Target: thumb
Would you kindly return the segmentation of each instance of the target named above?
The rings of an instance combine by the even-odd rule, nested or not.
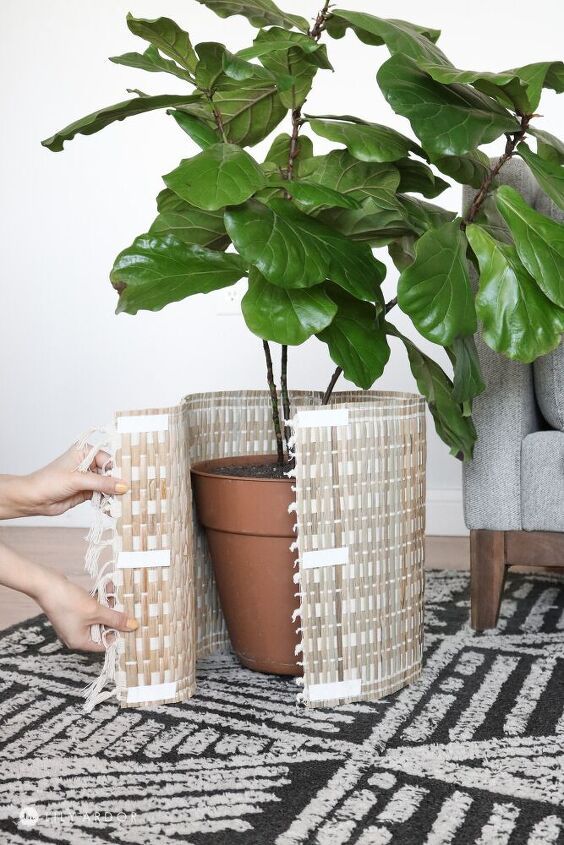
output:
[[[110,628],[124,632],[130,632],[135,630],[139,627],[138,622],[134,619],[128,618],[126,613],[114,610],[107,607],[100,606],[96,621]]]
[[[76,473],[75,477],[78,490],[85,491],[93,491],[100,492],[106,495],[113,495],[115,494],[122,495],[129,490],[129,485],[123,480],[88,471],[85,473]]]

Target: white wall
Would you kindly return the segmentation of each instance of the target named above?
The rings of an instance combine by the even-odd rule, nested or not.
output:
[[[160,177],[197,150],[169,116],[159,112],[117,123],[95,136],[78,138],[56,155],[40,147],[40,140],[85,113],[126,98],[126,87],[139,87],[151,93],[180,91],[182,83],[164,74],[150,74],[110,64],[105,57],[145,47],[125,29],[126,12],[145,17],[170,16],[191,33],[193,42],[226,39],[233,50],[249,45],[253,30],[241,16],[223,21],[193,0],[99,0],[95,3],[77,3],[70,0],[3,0],[0,39],[1,118],[0,129],[0,197],[2,306],[0,310],[0,472],[25,473],[52,458],[86,428],[109,421],[115,409],[165,405],[192,391],[264,386],[263,363],[259,341],[247,331],[240,317],[218,316],[223,294],[195,297],[156,313],[114,316],[116,297],[107,279],[114,256],[150,225],[155,213],[154,198],[162,186]],[[436,0],[425,9],[417,0],[342,0],[347,7],[410,20],[444,29],[440,45],[459,67],[492,70],[559,57],[564,14],[561,4],[545,2],[517,6],[511,15],[504,4],[468,7],[445,0]],[[377,68],[387,57],[386,49],[366,47],[351,34],[341,41],[328,41],[336,73],[321,71],[306,110],[312,113],[336,112],[357,114],[410,131],[407,122],[391,114],[374,81]],[[460,467],[430,428],[429,441],[429,532],[457,533],[463,530],[460,497]],[[290,355],[290,372],[294,387],[325,387],[333,367],[322,344],[314,340]],[[394,346],[392,360],[379,385],[387,389],[414,389],[403,351]],[[555,97],[549,93],[543,106],[545,128],[558,132]],[[438,199],[456,210],[461,199],[457,188]],[[320,3],[306,0],[293,9],[312,17]],[[66,524],[86,524],[89,514],[80,511],[63,519]],[[392,270],[385,286],[391,291],[397,274]],[[316,151],[323,152],[327,145],[315,138]],[[395,318],[405,331],[407,323],[397,313]]]

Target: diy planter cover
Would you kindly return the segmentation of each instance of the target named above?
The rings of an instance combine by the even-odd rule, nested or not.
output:
[[[425,472],[425,418],[423,398],[409,394],[385,392],[336,393],[330,406],[321,406],[321,394],[303,391],[292,394],[292,448],[295,453],[296,572],[294,578],[301,605],[294,620],[301,633],[300,649],[304,672],[299,698],[308,706],[326,706],[358,700],[377,700],[415,679],[421,671],[422,644]],[[90,534],[86,568],[96,577],[95,586],[100,602],[108,602],[107,586],[113,584],[116,606],[141,623],[136,631],[108,642],[103,672],[87,691],[86,709],[114,695],[122,706],[144,706],[183,701],[196,693],[195,673],[196,659],[230,646],[217,594],[204,531],[197,523],[190,490],[190,464],[195,461],[240,455],[276,452],[269,397],[266,391],[191,394],[176,408],[119,413],[104,445],[114,456],[114,474],[130,482],[130,491],[118,500],[98,499],[98,515]],[[106,641],[107,633],[95,629],[92,637]]]

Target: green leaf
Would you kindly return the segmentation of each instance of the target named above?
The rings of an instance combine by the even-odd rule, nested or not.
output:
[[[405,336],[392,325],[387,322],[386,329],[389,334],[399,338],[405,345],[411,370],[416,380],[419,391],[426,399],[435,424],[437,434],[450,448],[451,454],[461,457],[465,460],[471,460],[476,436],[476,432],[471,418],[465,415],[461,406],[455,398],[451,381],[438,364],[422,352]]]
[[[477,330],[476,315],[466,256],[466,240],[458,221],[456,220],[424,233],[417,243],[415,261],[401,274],[398,285],[398,302],[401,309],[410,316],[418,331],[427,339],[445,346],[452,344],[457,336],[471,334]]]
[[[457,403],[463,406],[463,413],[467,416],[471,415],[472,401],[487,388],[482,377],[481,368],[473,335],[456,338],[451,347],[446,350],[453,365],[454,376],[453,383],[453,397]]]
[[[256,75],[256,67],[228,51],[224,45],[217,42],[204,42],[197,45],[195,49],[199,59],[195,72],[195,81],[200,90],[213,92],[217,85],[223,82],[228,78],[238,81],[249,79]]]
[[[97,132],[114,122],[153,110],[198,102],[200,99],[199,95],[195,96],[176,94],[138,97],[103,108],[72,123],[49,138],[42,141],[42,145],[52,151],[62,151],[65,141],[71,140],[78,134],[89,135]]]
[[[265,159],[265,163],[270,163],[277,166],[280,169],[287,170],[290,152],[291,136],[286,133],[281,133],[274,139]],[[298,137],[298,153],[294,160],[294,173],[300,177],[305,162],[313,157],[313,147],[311,139],[301,133]]]
[[[362,201],[360,208],[349,210],[333,208],[322,212],[318,215],[319,219],[352,240],[366,242],[372,247],[376,247],[388,244],[390,240],[394,239],[411,231],[406,219],[405,213],[400,203],[393,194],[383,193],[379,199],[368,197]]]
[[[359,207],[360,203],[350,196],[345,195],[326,187],[307,181],[286,180],[278,178],[269,180],[269,184],[283,189],[299,202],[300,206],[307,211],[324,207],[334,207],[355,208]]]
[[[416,160],[407,158],[403,158],[394,162],[400,173],[400,183],[398,187],[398,191],[402,192],[411,192],[420,193],[424,196],[430,198],[434,198],[451,186],[439,177],[425,164]]]
[[[359,298],[375,301],[381,298],[380,284],[385,274],[385,266],[373,257],[369,248],[349,241],[314,218],[302,213],[289,200],[273,199],[268,207],[252,199],[240,207],[226,209],[225,217],[226,229],[237,249],[247,261],[255,266],[270,283],[286,288],[308,288],[329,278]]]
[[[149,233],[163,236],[170,233],[178,240],[188,244],[198,244],[212,249],[221,250],[225,249],[230,241],[224,226],[223,213],[206,211],[193,206],[181,199],[168,189],[164,189],[157,197],[157,205],[159,213],[151,227]]]
[[[332,66],[328,59],[325,46],[306,35],[277,27],[273,27],[267,30],[260,30],[254,41],[252,47],[238,51],[237,55],[245,59],[259,58],[259,59],[272,53],[297,47],[310,62],[321,68],[333,70]]]
[[[337,306],[337,312],[329,326],[318,334],[319,339],[327,344],[332,360],[341,367],[346,378],[362,389],[369,389],[376,379],[380,377],[389,359],[390,351],[383,325],[383,321],[372,304],[360,301],[332,285],[329,293]]]
[[[249,273],[249,288],[242,301],[241,306],[246,324],[252,332],[263,339],[286,345],[300,345],[310,337],[326,328],[332,321],[337,311],[337,307],[327,293],[323,284],[306,289],[284,289],[268,283],[256,268],[252,267]]]
[[[164,236],[147,234],[137,237],[133,244],[117,256],[109,278],[119,294],[117,313],[135,314],[140,310],[158,311],[168,304],[198,293],[205,293],[232,285],[246,273],[246,267],[239,255],[207,249],[198,245],[187,245],[169,234]]]
[[[225,18],[235,15],[243,15],[254,27],[275,26],[290,28],[294,27],[303,32],[307,33],[309,27],[307,20],[300,16],[289,14],[281,10],[270,0],[197,0],[203,5],[207,6],[219,16]]]
[[[171,115],[184,132],[199,146],[203,149],[205,149],[218,142],[218,132],[210,127],[207,123],[185,112],[177,110],[168,110],[167,113]]]
[[[412,60],[398,53],[382,65],[377,76],[381,90],[395,112],[409,119],[415,133],[431,157],[446,155],[464,155],[482,144],[492,141],[505,132],[519,131],[519,122],[495,101],[469,86],[455,84],[445,85],[435,82]]]
[[[330,120],[310,119],[309,123],[313,132],[320,136],[335,142],[344,144],[352,155],[361,161],[372,162],[391,162],[406,157],[410,150],[418,151],[418,146],[408,138],[388,127],[377,124],[372,124],[349,123]]]
[[[440,227],[456,218],[456,213],[448,211],[441,207],[407,195],[397,194],[397,200],[401,208],[408,227],[408,231],[420,235],[431,229],[435,229]]]
[[[551,161],[544,160],[530,150],[526,143],[522,142],[517,146],[517,151],[529,166],[536,180],[540,186],[551,199],[562,209],[564,209],[564,167]]]
[[[478,149],[469,151],[466,155],[460,156],[439,156],[433,159],[433,164],[442,172],[459,183],[479,189],[484,180],[488,175],[490,168],[489,157]]]
[[[482,334],[485,341],[491,348],[509,358],[529,364],[540,356],[546,354],[559,345],[561,335],[564,330],[564,312],[547,298],[521,263],[514,247],[497,242],[480,225],[472,224],[466,230],[467,238],[478,260],[480,268],[480,280],[476,304],[477,314],[482,323]]]
[[[127,14],[127,23],[129,30],[134,34],[149,42],[167,56],[189,71],[194,72],[197,64],[197,57],[190,41],[188,34],[184,31],[171,19],[164,17],[153,19],[134,18],[131,14]]]
[[[396,268],[401,273],[415,261],[415,247],[417,240],[413,234],[409,234],[392,240],[388,245],[388,252],[393,261]]]
[[[203,209],[213,211],[229,205],[237,205],[243,202],[266,184],[264,175],[259,166],[251,156],[236,145],[219,143],[209,147],[193,158],[184,160],[176,169],[163,177],[165,184],[177,195],[191,204]]]
[[[326,155],[310,158],[306,163],[302,176],[308,180],[333,189],[345,195],[350,195],[357,199],[363,199],[367,197],[373,197],[377,200],[393,196],[399,185],[400,175],[396,167],[388,163],[383,164],[362,162],[355,158],[346,150],[335,150]]]
[[[386,45],[392,54],[400,53],[419,61],[442,61],[446,64],[450,64],[447,58],[434,43],[440,35],[440,30],[420,26],[401,20],[379,18],[369,14],[338,9],[334,9],[327,23],[328,34],[335,38],[342,38],[347,28],[351,27],[362,42],[372,45]]]
[[[228,141],[243,146],[253,146],[265,138],[280,122],[286,114],[286,110],[281,102],[277,88],[265,70],[257,67],[253,78],[239,81],[226,78],[214,95],[214,102],[221,115]],[[183,109],[206,123],[212,128],[216,125],[211,106],[206,102]]]
[[[548,132],[538,129],[530,124],[526,132],[533,135],[537,140],[537,153],[540,158],[550,161],[556,164],[564,164],[564,144],[560,139]]]
[[[496,197],[497,205],[510,229],[518,256],[526,269],[535,280],[545,295],[559,307],[564,308],[564,224],[545,216],[534,210],[526,203],[518,192],[509,186],[502,186],[497,190]]]
[[[175,76],[185,81],[192,81],[191,74],[184,69],[178,66],[175,62],[163,57],[155,46],[151,44],[143,54],[132,52],[118,56],[110,57],[110,61],[117,64],[136,68],[151,72],[166,72]]]
[[[271,51],[263,55],[261,59],[262,64],[278,81],[288,79],[291,83],[287,86],[279,84],[279,94],[282,104],[288,109],[296,109],[303,104],[311,89],[312,83],[318,68],[315,64],[311,63],[299,47],[292,47],[275,51]]]
[[[428,62],[424,62],[419,66],[437,82],[445,84],[459,83],[472,85],[478,90],[519,112],[529,115],[535,112],[539,104],[543,88],[548,87],[560,92],[564,91],[564,64],[560,62],[548,62],[536,63],[498,73],[467,71]]]

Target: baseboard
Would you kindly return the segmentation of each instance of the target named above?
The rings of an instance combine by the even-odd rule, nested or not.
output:
[[[436,489],[427,491],[427,525],[426,534],[431,535],[455,536],[466,535],[468,532],[464,524],[461,489],[456,488],[451,489]],[[91,509],[90,503],[86,503],[58,517],[32,517],[24,519],[6,520],[1,524],[5,526],[16,525],[31,527],[63,527],[86,528],[90,527]]]

